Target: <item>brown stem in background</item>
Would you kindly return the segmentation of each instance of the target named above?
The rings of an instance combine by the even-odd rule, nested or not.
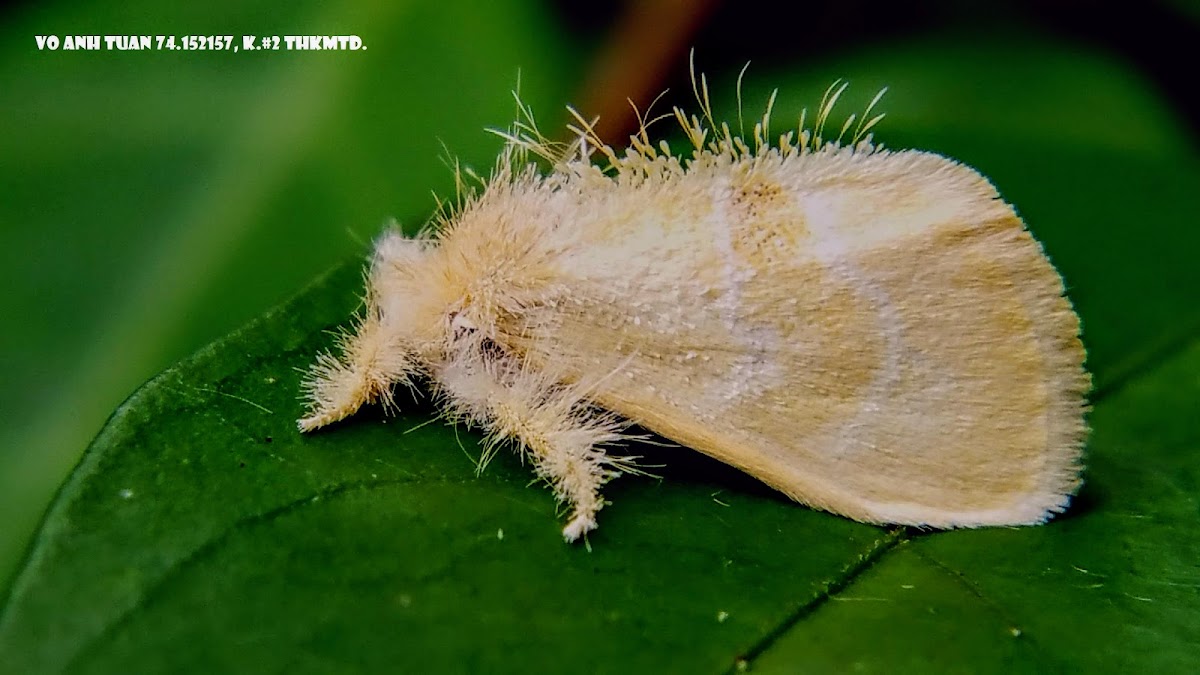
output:
[[[637,121],[629,104],[633,100],[644,113],[647,105],[661,92],[671,70],[685,64],[687,50],[704,21],[718,4],[718,0],[634,0],[629,3],[595,58],[581,90],[574,99],[580,102],[576,109],[588,120],[599,117],[595,130],[605,142],[615,145],[623,145],[628,136],[636,130]]]

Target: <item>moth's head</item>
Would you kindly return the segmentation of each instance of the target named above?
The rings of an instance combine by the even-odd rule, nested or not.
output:
[[[394,229],[385,233],[375,242],[371,265],[372,273],[381,272],[404,273],[420,265],[425,257],[425,251],[433,245],[426,239],[409,238],[399,231]]]
[[[408,238],[398,231],[390,231],[376,241],[368,273],[369,301],[378,314],[381,325],[393,339],[412,351],[419,351],[422,344],[437,340],[438,336],[430,331],[431,315],[437,302],[435,295],[436,285],[430,275],[430,261],[436,248],[432,240]]]
[[[419,360],[433,361],[458,348],[462,339],[475,332],[478,320],[470,303],[472,280],[471,271],[455,253],[457,249],[449,250],[439,247],[439,240],[424,238],[409,238],[397,231],[391,231],[377,240],[370,267],[368,284],[370,301],[383,329],[394,345]]]

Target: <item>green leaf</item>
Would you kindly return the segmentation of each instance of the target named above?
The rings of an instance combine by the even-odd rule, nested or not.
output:
[[[433,410],[425,400],[406,402],[403,415],[388,419],[372,408],[325,432],[301,437],[295,430],[299,373],[354,309],[361,281],[357,264],[342,266],[295,300],[156,377],[118,409],[57,498],[0,612],[0,666],[10,672],[443,672],[720,672],[744,663],[759,671],[950,672],[1196,670],[1198,635],[1197,429],[1191,418],[1200,385],[1199,309],[1193,299],[1200,273],[1187,254],[1200,248],[1195,222],[1200,168],[1188,157],[1071,141],[1023,145],[998,129],[938,137],[942,149],[979,166],[1017,205],[1063,271],[1082,317],[1098,383],[1085,489],[1070,512],[1043,527],[936,533],[875,528],[799,507],[739,473],[682,448],[637,447],[632,451],[662,465],[662,481],[626,476],[608,487],[611,502],[588,548],[562,544],[551,497],[511,455],[502,455],[476,477],[477,434],[429,422]],[[1065,99],[1045,82],[1037,94]],[[922,131],[898,129],[919,142]],[[966,59],[960,49],[939,57]]]

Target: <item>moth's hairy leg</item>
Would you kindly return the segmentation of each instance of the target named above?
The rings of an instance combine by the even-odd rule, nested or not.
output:
[[[365,317],[359,322],[354,332],[341,334],[338,341],[339,357],[329,353],[319,354],[317,360],[310,368],[302,385],[308,405],[307,415],[296,422],[301,431],[307,432],[340,420],[354,413],[365,403],[379,401],[386,406],[392,406],[392,387],[398,383],[408,384],[408,377],[413,370],[412,363],[404,349],[389,334],[376,309],[369,307]]]
[[[571,387],[564,387],[537,373],[504,368],[501,364],[478,361],[472,366],[458,364],[445,369],[438,377],[452,407],[487,428],[489,437],[481,466],[493,455],[497,447],[507,441],[514,442],[532,460],[538,475],[552,487],[557,499],[571,508],[570,517],[562,532],[566,541],[573,542],[597,527],[596,516],[605,503],[599,491],[603,484],[621,473],[623,461],[608,456],[600,446],[620,440],[620,423],[610,416],[595,412]]]

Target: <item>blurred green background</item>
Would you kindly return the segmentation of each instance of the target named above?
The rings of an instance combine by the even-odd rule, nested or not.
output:
[[[753,60],[745,91],[752,110],[773,86],[783,87],[777,119],[815,100],[833,77],[855,75],[848,113],[885,84],[893,90],[880,109],[891,113],[878,134],[893,147],[910,138],[939,139],[947,153],[975,135],[1004,140],[1013,154],[1042,152],[1045,144],[1125,156],[1131,161],[1194,168],[1197,112],[1184,50],[1197,44],[1200,4],[1183,0],[1147,3],[1123,14],[1096,12],[1083,2],[930,3],[915,7],[865,1],[780,9],[770,3],[667,2],[583,3],[504,1],[307,2],[213,2],[181,7],[162,3],[19,3],[0,10],[0,271],[4,275],[0,335],[0,579],[7,579],[47,503],[110,410],[152,374],[296,292],[322,271],[363,250],[390,217],[412,230],[432,212],[433,193],[453,194],[444,152],[486,171],[500,143],[482,129],[507,126],[515,109],[509,93],[517,84],[548,130],[558,127],[567,101],[603,118],[619,137],[624,101],[672,88],[668,103],[687,103],[687,47],[696,46],[699,65],[729,92],[738,68]],[[368,49],[357,52],[134,52],[38,51],[34,35],[145,34],[281,35],[358,34]],[[1121,354],[1121,343],[1088,345],[1103,356]]]

